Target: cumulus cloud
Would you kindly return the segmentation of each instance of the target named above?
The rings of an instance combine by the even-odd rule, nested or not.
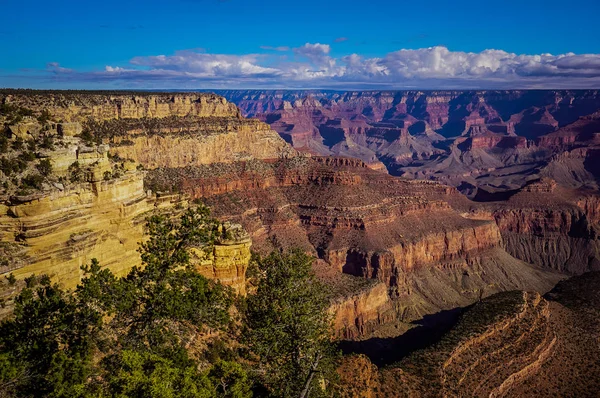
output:
[[[165,70],[188,74],[193,77],[215,77],[220,76],[224,77],[237,76],[261,76],[276,75],[280,72],[276,69],[258,65],[258,55],[246,55],[240,56],[234,55],[212,54],[189,51],[180,51],[171,56],[159,55],[160,56],[137,57],[131,59],[130,64],[135,65],[149,67],[153,69]]]
[[[330,65],[333,60],[329,55],[331,50],[330,45],[317,43],[313,44],[307,43],[300,47],[294,49],[294,53],[309,60],[315,65],[319,66]]]
[[[133,57],[127,65],[109,65],[102,71],[75,71],[61,66],[57,63],[48,63],[47,70],[53,74],[53,81],[64,78],[124,86],[131,85],[143,86],[145,81],[154,87],[158,85],[167,88],[193,85],[199,88],[206,87],[254,88],[261,87],[301,88],[305,87],[350,89],[375,88],[401,89],[405,88],[434,89],[454,88],[458,89],[497,88],[600,88],[600,54],[553,54],[522,55],[491,49],[475,53],[471,52],[452,51],[443,46],[415,49],[404,49],[388,53],[380,57],[366,57],[356,54],[333,57],[331,45],[318,43],[308,43],[296,48],[263,46],[264,51],[293,51],[293,57],[276,57],[266,54],[245,54],[241,55],[215,54],[192,50],[178,51],[171,55]]]

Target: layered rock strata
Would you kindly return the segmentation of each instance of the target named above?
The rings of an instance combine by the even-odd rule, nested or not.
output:
[[[598,222],[598,208],[599,196],[594,192],[571,190],[559,186],[552,180],[545,179],[531,184],[511,197],[507,202],[497,204],[493,214],[502,235],[507,251],[514,256],[527,262],[537,264],[563,272],[574,274],[578,274],[588,271],[600,270],[600,241],[598,233],[600,226]]]
[[[179,194],[154,194],[144,186],[145,173],[136,168],[136,160],[149,169],[158,165],[176,167],[259,158],[266,159],[295,156],[295,152],[267,125],[256,120],[242,119],[236,106],[213,94],[183,94],[60,92],[45,93],[19,90],[0,91],[0,101],[8,113],[0,118],[8,124],[6,135],[9,145],[16,148],[50,139],[47,149],[31,154],[49,161],[51,173],[36,191],[12,193],[0,197],[0,230],[2,242],[0,272],[7,274],[11,272],[19,278],[35,273],[48,273],[69,287],[73,287],[81,276],[80,266],[95,258],[118,274],[122,274],[139,262],[138,243],[142,240],[145,215],[157,209],[179,207],[186,204]],[[195,264],[200,272],[231,286],[240,293],[245,294],[245,274],[250,256],[250,238],[242,235],[231,241],[218,242],[210,256]]]
[[[164,134],[154,134],[134,133],[126,135],[123,139],[114,139],[112,154],[125,159],[132,159],[148,168],[167,167],[174,168],[219,163],[223,163],[256,159],[274,159],[296,155],[294,151],[267,125],[256,120],[242,120],[223,118],[214,118],[210,124],[204,124],[202,130],[183,134],[175,132]]]
[[[520,262],[503,251],[505,243],[491,209],[485,216],[473,211],[478,206],[461,196],[457,190],[435,182],[398,179],[373,169],[377,160],[362,161],[345,157],[301,157],[264,123],[242,119],[226,102],[212,95],[134,95],[123,93],[103,97],[61,93],[50,98],[9,92],[2,101],[20,106],[44,103],[50,114],[49,129],[69,140],[78,135],[111,144],[111,156],[123,162],[123,169],[117,177],[105,179],[108,164],[107,147],[60,149],[55,154],[57,171],[67,173],[73,155],[89,170],[81,187],[69,187],[37,197],[24,198],[6,208],[5,231],[35,245],[22,253],[18,242],[9,249],[23,261],[19,272],[31,272],[30,264],[41,264],[62,279],[77,281],[79,266],[93,256],[122,273],[131,266],[141,234],[143,214],[158,201],[167,207],[171,193],[178,192],[209,203],[218,217],[243,225],[256,249],[263,252],[278,248],[300,247],[318,257],[337,277],[354,288],[333,298],[338,334],[347,338],[359,338],[388,323],[413,320],[430,313],[466,304],[498,291],[517,288],[547,290],[560,276]],[[420,134],[432,142],[441,138],[426,124],[420,124],[416,114],[439,126],[456,120],[444,101],[455,101],[456,96],[435,100],[424,97],[396,102],[392,94],[374,99],[355,92],[347,96],[348,102],[360,101],[367,123],[358,119],[328,123],[328,128],[351,140],[376,149],[413,145],[413,137]],[[197,258],[196,268],[205,275],[224,281],[241,293],[251,244],[247,236],[232,242],[221,242],[208,259]],[[493,110],[480,100],[470,102],[464,121],[468,127],[471,150],[490,145],[498,146],[493,134],[480,127],[483,123],[500,123]],[[350,116],[352,109],[343,105],[328,111],[319,98],[281,104],[287,111],[309,112],[314,121],[333,110]],[[72,241],[78,255],[69,249],[71,265],[58,267],[63,240]],[[25,127],[14,128],[13,136],[41,134],[30,120]],[[143,180],[133,161],[138,161],[150,172]],[[51,254],[45,261],[32,247]],[[97,120],[80,128],[81,122],[91,116]],[[147,194],[147,189],[164,193],[157,197]],[[388,115],[380,110],[385,106],[395,108]],[[383,124],[370,121],[378,118],[390,119]],[[81,223],[76,227],[67,221],[73,219]],[[34,200],[47,201],[36,208]]]
[[[470,303],[495,292],[520,288],[547,291],[561,276],[529,265],[512,257],[504,251],[501,233],[490,212],[487,216],[462,216],[478,205],[467,200],[454,189],[434,182],[401,180],[371,169],[361,161],[344,158],[297,158],[268,162],[246,162],[176,169],[163,168],[150,171],[149,180],[157,185],[175,183],[177,188],[205,201],[221,217],[242,224],[249,233],[257,250],[267,252],[275,248],[300,247],[314,254],[330,267],[329,272],[376,281],[376,285],[335,304],[341,317],[335,321],[344,337],[357,338],[373,332],[378,326],[399,321],[411,321],[431,313]]]
[[[189,116],[206,117],[239,117],[240,113],[237,107],[222,97],[214,94],[188,93],[155,93],[133,92],[94,92],[60,91],[44,92],[21,90],[1,90],[0,95],[0,102],[33,110],[38,114],[43,110],[49,112],[53,119],[69,122],[84,122],[89,118],[98,121],[114,119],[121,119],[164,118],[172,116],[181,117]]]

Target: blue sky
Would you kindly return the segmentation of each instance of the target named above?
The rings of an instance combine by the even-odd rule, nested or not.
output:
[[[549,0],[449,1],[433,0],[417,2],[378,0],[362,1],[316,0],[294,1],[214,0],[78,1],[0,0],[4,16],[0,31],[0,87],[63,88],[341,88],[548,88],[553,87],[600,88],[600,30],[597,26],[600,2],[589,0],[559,1]]]

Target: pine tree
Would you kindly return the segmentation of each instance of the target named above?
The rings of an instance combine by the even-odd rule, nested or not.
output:
[[[256,293],[248,298],[246,318],[247,328],[245,334],[249,347],[258,358],[259,364],[257,375],[273,396],[292,397],[302,397],[322,393],[327,380],[333,377],[332,364],[334,357],[331,342],[331,324],[327,310],[329,306],[325,287],[317,280],[312,270],[313,259],[298,249],[287,253],[273,253],[265,258],[256,260],[261,274]]]

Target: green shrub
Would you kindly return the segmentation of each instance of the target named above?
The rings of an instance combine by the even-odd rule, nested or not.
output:
[[[46,123],[51,119],[51,115],[49,111],[46,109],[44,109],[41,113],[41,114],[37,119],[42,125]]]
[[[34,139],[29,139],[27,142],[27,147],[29,151],[34,152],[36,151],[37,147],[36,143]]]
[[[25,162],[30,162],[36,159],[36,156],[34,152],[30,151],[25,151],[21,153],[20,153],[18,157],[21,160]]]
[[[44,134],[42,138],[42,142],[40,145],[41,148],[50,150],[54,149],[54,138],[52,135],[48,134]]]
[[[7,276],[5,276],[10,286],[11,286],[15,285],[16,281],[16,277],[12,274],[14,273],[11,273]]]
[[[22,186],[22,188],[27,189],[27,188],[38,189],[38,190],[42,188],[42,184],[44,180],[44,179],[41,175],[37,174],[31,174],[22,178],[21,182]]]
[[[0,152],[2,153],[6,153],[8,150],[8,139],[5,134],[0,134]]]
[[[48,159],[43,159],[39,161],[39,162],[36,166],[37,170],[45,177],[47,177],[51,174],[53,169],[52,166],[51,161]]]
[[[70,181],[74,183],[83,181],[84,176],[84,172],[81,168],[79,162],[75,161],[77,162],[72,163],[68,168],[68,170]]]

